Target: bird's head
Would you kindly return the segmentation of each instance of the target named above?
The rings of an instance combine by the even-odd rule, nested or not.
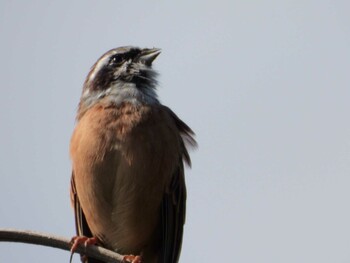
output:
[[[105,53],[92,67],[85,81],[82,94],[79,108],[88,108],[103,99],[109,99],[112,103],[119,104],[122,102],[127,101],[134,103],[140,102],[149,103],[158,103],[157,96],[155,92],[155,88],[157,83],[156,78],[157,74],[152,68],[152,63],[160,53],[160,49],[155,48],[149,49],[148,48],[142,49],[130,46],[113,49]]]

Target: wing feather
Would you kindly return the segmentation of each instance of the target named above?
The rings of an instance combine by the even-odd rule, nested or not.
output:
[[[71,201],[74,211],[76,232],[78,236],[80,236],[93,237],[93,236],[89,227],[79,201],[76,189],[74,177],[74,171],[72,172],[71,181],[71,186],[70,191]],[[84,263],[104,263],[103,261],[97,260],[93,258],[88,258],[82,255],[81,256],[81,261]]]
[[[177,116],[173,111],[166,107],[165,108],[175,122],[177,128],[182,138],[181,143],[181,154],[179,157],[178,165],[175,170],[168,191],[165,193],[162,204],[162,226],[163,232],[162,239],[162,263],[174,263],[178,262],[181,250],[186,213],[186,187],[184,173],[184,162],[190,166],[191,162],[186,146],[191,147],[196,147],[197,143],[193,137],[194,135],[193,131],[181,120]]]

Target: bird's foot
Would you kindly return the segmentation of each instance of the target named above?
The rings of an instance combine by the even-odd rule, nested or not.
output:
[[[139,256],[129,255],[125,255],[123,258],[123,262],[136,263],[142,263],[141,257]]]
[[[73,254],[76,251],[79,245],[83,244],[85,247],[89,245],[94,245],[98,243],[98,239],[95,237],[77,236],[76,236],[72,238],[70,242],[72,244],[71,251]]]

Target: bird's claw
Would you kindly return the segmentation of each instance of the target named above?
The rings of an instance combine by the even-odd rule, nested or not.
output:
[[[89,245],[94,245],[98,243],[98,239],[95,237],[77,236],[76,236],[72,238],[70,242],[72,245],[71,250],[69,250],[73,253],[77,250],[78,246],[82,244],[86,247]]]
[[[134,263],[142,263],[141,257],[139,256],[129,255],[125,255],[123,258],[123,262]]]

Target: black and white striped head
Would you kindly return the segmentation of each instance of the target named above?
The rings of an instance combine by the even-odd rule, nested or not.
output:
[[[157,83],[156,78],[157,74],[152,68],[152,63],[156,57],[160,54],[160,49],[155,48],[149,49],[148,48],[142,49],[130,46],[113,49],[105,53],[92,67],[85,81],[80,104],[84,108],[92,106],[102,99],[108,99],[115,104],[119,104],[125,101],[136,103],[142,102],[145,103],[158,103],[157,96],[155,90]]]

